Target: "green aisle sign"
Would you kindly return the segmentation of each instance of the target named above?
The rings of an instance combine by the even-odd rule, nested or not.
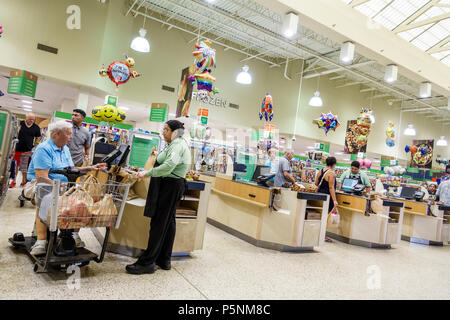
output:
[[[7,119],[7,113],[0,112],[0,151],[2,148],[3,138],[5,134],[5,131]]]
[[[331,152],[330,151],[330,144],[328,143],[315,143],[315,150],[319,151],[323,151],[327,153]]]
[[[203,116],[201,118],[201,124],[203,125],[207,125],[208,121],[208,118]]]
[[[35,97],[37,82],[38,77],[26,71],[12,71],[10,74],[10,79],[9,79],[7,92],[10,94],[16,94],[28,96],[33,98]]]
[[[117,104],[118,98],[115,96],[108,95],[107,98],[106,104],[111,104],[109,105],[117,106]]]
[[[151,106],[150,118],[149,120],[153,122],[164,122],[167,120],[168,116],[168,106],[167,104],[159,103],[153,103]]]
[[[136,166],[143,169],[150,155],[153,145],[158,147],[159,143],[159,139],[155,138],[146,138],[135,136],[133,136],[133,141],[132,141],[130,158],[129,163],[130,166]]]

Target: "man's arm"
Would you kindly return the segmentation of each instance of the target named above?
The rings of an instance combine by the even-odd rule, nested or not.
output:
[[[337,190],[341,190],[343,180],[347,178],[348,178],[349,174],[348,170],[347,172],[346,170],[341,176],[341,177],[337,179],[338,184],[337,189]]]
[[[367,174],[362,172],[361,175],[361,179],[366,188],[366,192],[370,192],[371,188],[371,184],[369,179],[367,175]]]
[[[286,179],[289,180],[293,183],[295,183],[296,182],[294,178],[289,174],[289,171],[284,171],[283,174]]]

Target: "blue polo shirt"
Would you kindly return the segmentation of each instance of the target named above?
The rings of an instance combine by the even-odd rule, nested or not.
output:
[[[47,141],[40,143],[32,156],[32,160],[29,166],[27,174],[27,179],[30,180],[36,179],[35,170],[36,169],[50,170],[61,169],[74,166],[71,156],[69,148],[65,145],[62,149],[58,148],[50,137]],[[58,174],[54,174],[50,173],[48,177],[52,180],[59,180],[65,182],[69,181],[65,176]]]

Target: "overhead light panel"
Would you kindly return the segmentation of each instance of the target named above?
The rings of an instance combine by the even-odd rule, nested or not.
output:
[[[355,45],[351,42],[344,42],[343,44],[342,42],[340,53],[340,61],[345,64],[351,64],[353,61],[355,49]]]
[[[31,101],[23,100],[22,101],[22,102],[28,104],[32,104],[32,102]]]
[[[384,79],[387,83],[392,83],[396,81],[397,81],[398,71],[398,66],[396,65],[389,65],[386,67]]]
[[[445,146],[445,148],[448,144],[446,138],[445,140],[445,136],[441,136],[439,140],[436,143],[437,146]]]
[[[250,68],[246,65],[244,66],[243,66],[242,70],[238,75],[236,78],[236,82],[237,82],[241,84],[247,85],[252,83],[252,78],[250,74],[248,73],[249,69]]]
[[[407,128],[404,131],[404,135],[409,136],[414,136],[416,135],[416,131],[412,124],[408,124]]]
[[[420,98],[426,98],[431,97],[431,83],[427,82],[424,82],[420,84]]]
[[[323,101],[321,97],[320,98],[320,93],[321,92],[317,91],[313,94],[315,95],[310,99],[309,104],[310,106],[315,107],[322,107],[323,105]]]
[[[299,17],[294,13],[289,13],[285,15],[283,19],[282,32],[285,37],[290,38],[294,37],[297,33]]]
[[[132,41],[130,47],[134,50],[138,52],[141,52],[146,53],[150,52],[150,46],[149,42],[145,37],[146,33],[147,33],[146,29],[142,28],[138,31],[140,36],[135,37]]]

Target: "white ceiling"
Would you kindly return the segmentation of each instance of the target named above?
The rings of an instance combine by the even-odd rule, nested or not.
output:
[[[450,66],[450,46],[446,45],[450,42],[450,0],[341,0],[347,4],[398,35],[423,51],[427,52],[437,59],[448,66]]]

